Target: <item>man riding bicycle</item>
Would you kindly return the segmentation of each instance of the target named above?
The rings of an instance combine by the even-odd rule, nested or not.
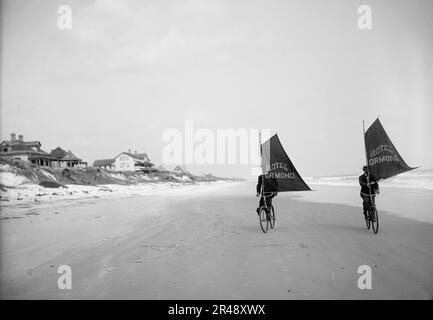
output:
[[[260,199],[259,206],[256,210],[258,215],[260,215],[260,207],[264,206],[265,204],[265,198],[266,200],[266,204],[269,211],[269,209],[272,204],[272,198],[274,198],[277,194],[277,192],[271,192],[268,190],[272,190],[275,186],[275,179],[271,179],[266,177],[266,175],[259,175],[258,178],[258,182],[256,188],[256,197],[260,196]],[[262,182],[263,184],[263,194],[261,194],[262,188]]]
[[[379,188],[379,184],[378,186],[377,180],[373,174],[369,173],[368,168],[367,166],[363,166],[363,169],[364,173],[360,176],[359,177],[359,183],[361,187],[360,195],[363,200],[363,212],[366,219],[367,217],[367,212],[371,205],[370,200],[375,200],[373,199],[375,195],[380,193]]]

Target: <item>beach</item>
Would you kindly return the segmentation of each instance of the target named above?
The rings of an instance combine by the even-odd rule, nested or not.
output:
[[[52,201],[17,203],[2,203],[0,226],[1,235],[0,274],[1,299],[295,299],[433,299],[433,226],[432,222],[433,191],[425,189],[393,188],[384,187],[376,202],[379,210],[380,228],[378,235],[365,228],[358,188],[348,186],[310,185],[314,191],[280,193],[274,200],[276,215],[276,227],[265,234],[261,231],[256,211],[258,200],[255,196],[255,184],[251,182],[233,182],[179,187],[156,192],[147,192],[119,196],[93,197]],[[370,266],[372,271],[372,288],[364,291],[358,288],[358,268],[363,265]],[[72,289],[60,290],[57,284],[59,277],[58,266],[70,265],[72,273]]]

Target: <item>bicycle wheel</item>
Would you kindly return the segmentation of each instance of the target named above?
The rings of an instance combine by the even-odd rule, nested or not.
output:
[[[266,233],[268,229],[268,226],[269,222],[267,216],[266,209],[265,207],[261,207],[259,213],[260,211],[259,217],[260,225],[263,232]]]
[[[370,230],[370,224],[371,226],[370,221],[370,210],[368,210],[367,213],[367,217],[365,217],[365,219],[366,225],[368,230]]]
[[[375,234],[377,234],[379,229],[379,220],[377,211],[375,207],[374,206],[371,210],[371,214],[372,222],[371,220],[372,228]]]
[[[269,215],[269,219],[270,227],[273,229],[275,226],[275,216],[274,207],[272,206],[269,208],[271,209]]]

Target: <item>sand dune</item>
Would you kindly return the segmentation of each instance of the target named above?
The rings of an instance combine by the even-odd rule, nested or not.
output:
[[[1,297],[8,299],[97,299],[101,298],[114,299],[431,299],[433,295],[433,224],[406,218],[380,208],[381,229],[377,235],[367,230],[361,216],[359,199],[352,198],[355,203],[323,203],[323,192],[280,194],[275,201],[277,217],[276,229],[262,234],[255,211],[257,200],[254,195],[254,183],[237,183],[187,190],[176,190],[167,194],[144,195],[128,198],[86,199],[23,207],[8,208],[9,215],[17,218],[1,221]],[[57,286],[57,267],[68,264],[72,269],[73,289],[60,291]],[[360,290],[357,286],[359,265],[369,265],[372,269],[372,290]],[[391,193],[382,197],[390,203],[410,201],[415,195],[403,192],[390,199]],[[327,191],[338,199],[338,195],[347,200],[347,189],[339,187],[327,187]],[[428,198],[416,210],[429,211]]]

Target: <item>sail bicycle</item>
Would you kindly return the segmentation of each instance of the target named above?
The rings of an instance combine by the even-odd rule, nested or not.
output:
[[[302,191],[312,191],[297,171],[284,149],[279,139],[277,133],[262,144],[261,141],[261,134],[259,134],[259,141],[260,149],[262,174],[258,177],[257,194],[263,197],[258,211],[261,229],[265,234],[270,226],[272,230],[275,226],[275,211],[270,200],[279,192]]]
[[[367,229],[370,229],[370,224],[374,233],[377,234],[379,227],[379,219],[375,201],[376,191],[372,193],[370,185],[370,175],[372,175],[379,181],[389,178],[417,168],[409,167],[400,155],[388,136],[379,119],[377,118],[369,128],[365,132],[365,126],[363,121],[363,127],[365,150],[367,174],[367,183],[369,190],[370,204],[367,213],[366,221]]]

